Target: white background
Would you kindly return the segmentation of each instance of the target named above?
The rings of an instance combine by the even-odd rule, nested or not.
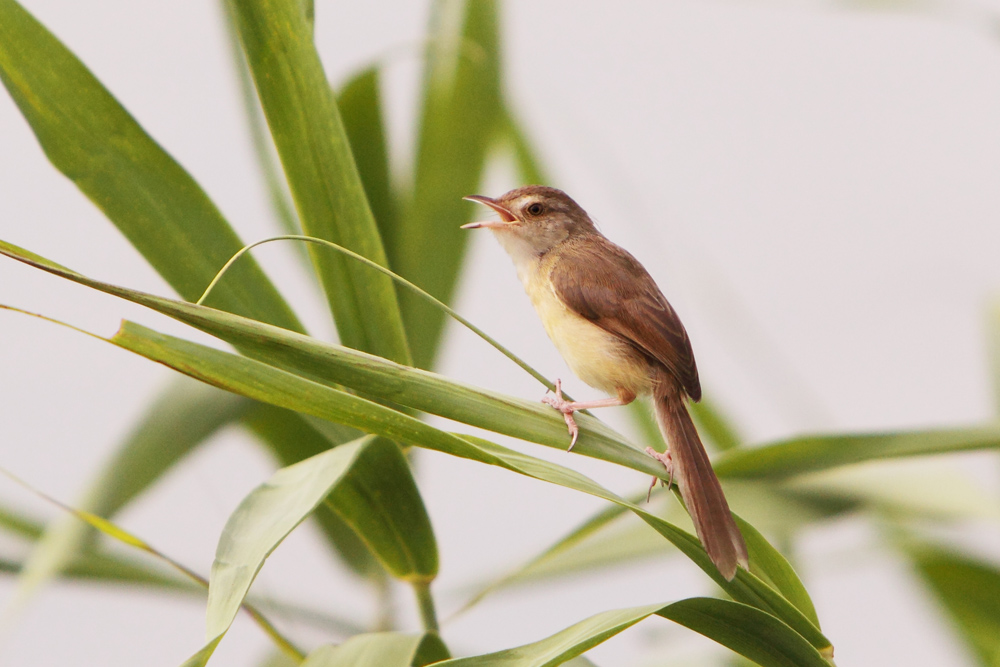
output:
[[[1000,39],[988,5],[942,4],[882,11],[809,2],[586,2],[523,0],[503,5],[505,72],[511,98],[557,185],[578,199],[612,239],[634,252],[656,278],[688,326],[705,386],[754,443],[811,431],[892,429],[965,424],[992,419],[994,402],[988,364],[987,312],[1000,281]],[[190,171],[247,241],[276,233],[249,144],[220,14],[216,3],[32,0],[23,4],[73,50],[155,138]],[[72,331],[19,315],[0,313],[0,465],[66,502],[74,501],[171,374],[153,364]],[[883,549],[877,525],[850,518],[812,532],[798,546],[802,572],[841,665],[965,665],[973,662],[902,561]],[[421,458],[421,484],[441,543],[443,616],[461,602],[463,589],[537,552],[600,507],[597,503],[499,471],[433,454]],[[2,665],[178,665],[199,646],[204,631],[202,601],[61,584],[44,591],[9,626],[0,646]],[[165,294],[170,290],[89,202],[49,165],[9,97],[0,93],[0,237],[99,279]],[[579,585],[551,584],[500,596],[443,628],[454,650],[465,655],[536,640],[600,610],[712,592],[700,572],[666,556]],[[119,522],[194,569],[208,572],[219,530],[240,498],[268,475],[274,464],[238,431],[227,431],[184,463],[121,516]],[[317,41],[333,83],[374,59],[386,59],[391,128],[399,165],[408,163],[425,3],[317,3]],[[576,396],[596,396],[571,378],[534,316],[506,258],[487,233],[478,233],[457,308],[549,376],[563,376]],[[48,314],[107,336],[124,316],[175,333],[185,329],[138,309],[5,260],[0,263],[0,302]],[[318,538],[303,530],[278,551],[257,582],[261,591],[368,618],[372,610],[361,587],[331,568]],[[712,644],[661,620],[650,620],[590,653],[601,666],[703,664]],[[539,386],[472,337],[452,328],[441,370],[454,377],[530,398]],[[331,336],[314,290],[287,250],[270,248],[258,256],[317,336]],[[267,652],[267,639],[241,618],[212,664],[249,665]],[[546,450],[620,491],[640,489],[646,480]],[[980,454],[958,461],[974,485],[996,494],[996,460]],[[10,482],[0,481],[1,501],[48,518],[59,513]],[[998,554],[995,524],[981,523],[956,535],[991,558]],[[483,194],[495,195],[518,184],[503,165],[492,168]],[[417,628],[409,593],[399,589],[396,601],[407,629]],[[0,603],[14,589],[0,580]]]

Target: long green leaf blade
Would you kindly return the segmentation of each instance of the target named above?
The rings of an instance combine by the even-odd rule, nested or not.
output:
[[[349,473],[335,488],[328,501],[330,506],[368,545],[372,552],[394,577],[412,583],[428,583],[438,574],[438,552],[430,521],[408,464],[399,447],[388,441],[378,440],[366,448],[363,454],[351,468]]]
[[[476,192],[488,151],[498,131],[501,107],[498,12],[494,0],[438,0],[433,6],[430,33],[436,38],[428,44],[423,97],[412,197],[404,223],[387,247],[393,270],[448,304],[453,297],[469,234],[458,227],[468,220],[472,208],[462,197]],[[411,342],[415,365],[427,369],[433,364],[445,317],[407,292],[400,292],[400,303]]]
[[[338,105],[363,186],[384,243],[387,247],[391,245],[391,240],[399,231],[398,203],[392,189],[388,149],[380,90],[380,70],[377,65],[365,69],[348,80],[338,95]]]
[[[50,161],[91,199],[184,299],[196,299],[227,260],[244,245],[195,180],[146,133],[135,120],[72,53],[14,0],[0,0],[0,78],[33,130]],[[302,330],[298,320],[254,261],[237,268],[237,276],[212,298],[213,306],[289,329]]]
[[[567,441],[564,423],[556,413],[538,403],[492,393],[427,372],[394,364],[383,359],[217,311],[96,281],[11,244],[0,241],[0,253],[67,279],[148,307],[210,333],[269,363],[300,371],[308,377],[339,385],[349,386],[361,392],[416,409],[552,447],[565,448]],[[574,452],[608,460],[653,475],[664,475],[662,466],[598,420],[588,415],[577,415],[581,433]],[[512,419],[511,410],[518,415]]]
[[[794,475],[862,462],[882,459],[1000,448],[1000,425],[986,425],[979,427],[888,433],[817,436],[798,438],[757,448],[744,448],[729,452],[714,464],[719,477],[780,479]]]
[[[356,167],[334,98],[313,41],[310,25],[299,0],[252,0],[236,2],[229,2],[257,90],[305,233],[335,242],[385,266],[388,261]],[[310,246],[310,253],[327,295],[343,344],[404,363],[409,362],[409,352],[393,285],[389,278]]]

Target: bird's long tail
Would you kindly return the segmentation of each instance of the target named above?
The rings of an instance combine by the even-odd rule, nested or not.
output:
[[[712,561],[727,580],[733,580],[738,564],[748,569],[748,555],[744,540],[733,518],[722,489],[686,407],[679,387],[673,377],[664,377],[655,383],[653,395],[656,415],[661,431],[668,443],[673,468],[673,475],[695,527],[698,536]]]

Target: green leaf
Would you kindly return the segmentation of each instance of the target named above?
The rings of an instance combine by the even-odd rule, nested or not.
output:
[[[345,642],[337,646],[321,646],[310,653],[302,667],[410,667],[425,636],[389,632],[361,634],[350,638]]]
[[[246,56],[304,230],[309,235],[336,242],[384,266],[387,261],[372,212],[369,207],[340,116],[312,38],[309,23],[299,0],[258,0],[239,2],[228,0]],[[310,253],[327,295],[342,342],[349,347],[365,350],[401,362],[409,362],[409,352],[393,284],[384,276],[335,255],[310,247]]]
[[[329,384],[346,386],[384,400],[548,446],[565,449],[567,445],[565,425],[559,415],[539,403],[502,395],[453,381],[442,376],[392,363],[377,357],[211,309],[159,297],[93,280],[11,244],[0,241],[0,253],[54,274],[148,307],[214,335],[255,357]],[[664,467],[598,420],[588,415],[578,414],[576,419],[582,430],[574,452],[618,463],[652,475],[664,475]]]
[[[542,185],[552,182],[545,174],[540,161],[535,154],[531,144],[521,124],[508,106],[504,111],[502,116],[503,138],[513,152],[520,177],[521,183]]]
[[[735,599],[771,612],[786,622],[815,646],[823,650],[831,644],[806,617],[778,592],[750,573],[740,570],[732,581],[725,580],[712,563],[696,538],[666,521],[620,498],[579,473],[502,447],[479,438],[449,434],[402,413],[343,391],[316,383],[255,361],[155,332],[127,321],[111,342],[208,383],[249,397],[384,436],[390,439],[505,468],[514,472],[570,488],[626,506],[678,548]]]
[[[294,464],[335,446],[357,438],[362,435],[359,431],[328,422],[316,423],[307,416],[266,404],[254,402],[243,421],[276,455],[282,467]],[[329,507],[321,506],[313,515],[331,545],[342,560],[356,573],[374,581],[384,579],[385,573],[355,532]]]
[[[391,247],[393,236],[399,232],[398,204],[392,191],[388,150],[381,104],[379,66],[373,66],[363,70],[349,80],[343,87],[338,97],[338,103],[345,129],[365,192],[384,244]]]
[[[430,582],[438,573],[438,553],[430,521],[408,464],[399,447],[385,440],[378,440],[367,446],[360,458],[353,464],[348,475],[338,483],[328,500],[329,505],[362,538],[388,571],[396,578],[410,582]]]
[[[243,500],[228,520],[219,541],[210,579],[206,631],[210,647],[225,634],[243,603],[253,581],[269,555],[299,523],[303,521],[345,477],[354,463],[375,440],[370,437],[365,437],[277,471],[268,482],[257,488]]]
[[[770,544],[753,525],[737,517],[737,522],[746,542],[750,560],[751,571],[766,580],[800,611],[816,628],[820,627],[819,619],[812,601],[806,589],[787,559]]]
[[[244,245],[194,179],[150,137],[78,59],[14,0],[0,0],[0,78],[33,130],[49,160],[97,205],[182,298],[196,299],[225,262]],[[303,330],[294,315],[254,261],[238,267],[237,275],[211,298],[215,307],[290,329]]]
[[[780,479],[794,475],[862,462],[882,459],[1000,448],[1000,425],[988,425],[983,427],[944,429],[890,433],[818,436],[804,437],[755,448],[743,448],[730,452],[719,458],[714,467],[719,477]]]
[[[907,550],[923,580],[942,604],[956,626],[976,653],[983,666],[1000,666],[1000,569],[994,564],[928,545],[908,545]]]
[[[392,269],[448,304],[453,298],[469,235],[459,227],[468,220],[473,207],[461,198],[477,190],[489,148],[498,132],[501,106],[498,14],[494,0],[439,0],[433,4],[430,33],[435,38],[428,44],[412,197],[398,233],[385,240]],[[400,292],[400,302],[416,366],[429,369],[433,364],[444,323],[444,316],[407,292]]]
[[[818,651],[790,628],[774,617],[750,606],[711,598],[692,598],[666,605],[654,605],[604,612],[591,617],[539,642],[482,656],[455,659],[439,663],[441,667],[553,667],[562,664],[654,614],[667,618],[704,635],[765,667],[831,667]]]
[[[228,41],[239,83],[242,102],[256,159],[267,188],[272,208],[283,230],[289,234],[301,234],[301,227],[291,202],[286,183],[273,155],[274,147],[266,126],[244,54],[234,24],[234,19],[229,5],[224,0],[222,4],[226,12],[226,22]],[[301,249],[305,257],[305,249]]]

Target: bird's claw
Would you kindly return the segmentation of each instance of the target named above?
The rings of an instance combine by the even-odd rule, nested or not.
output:
[[[579,429],[573,416],[575,409],[571,401],[567,401],[562,397],[561,386],[561,380],[557,379],[555,385],[555,391],[553,395],[546,394],[540,401],[561,412],[567,425],[568,431],[571,436],[571,443],[567,451],[571,451],[575,445],[579,434]]]
[[[671,454],[669,450],[661,453],[651,447],[647,447],[645,451],[649,455],[661,463],[668,473],[668,480],[665,482],[659,478],[654,476],[651,481],[647,495],[647,503],[649,502],[653,488],[658,480],[669,489],[672,485],[674,473]]]

